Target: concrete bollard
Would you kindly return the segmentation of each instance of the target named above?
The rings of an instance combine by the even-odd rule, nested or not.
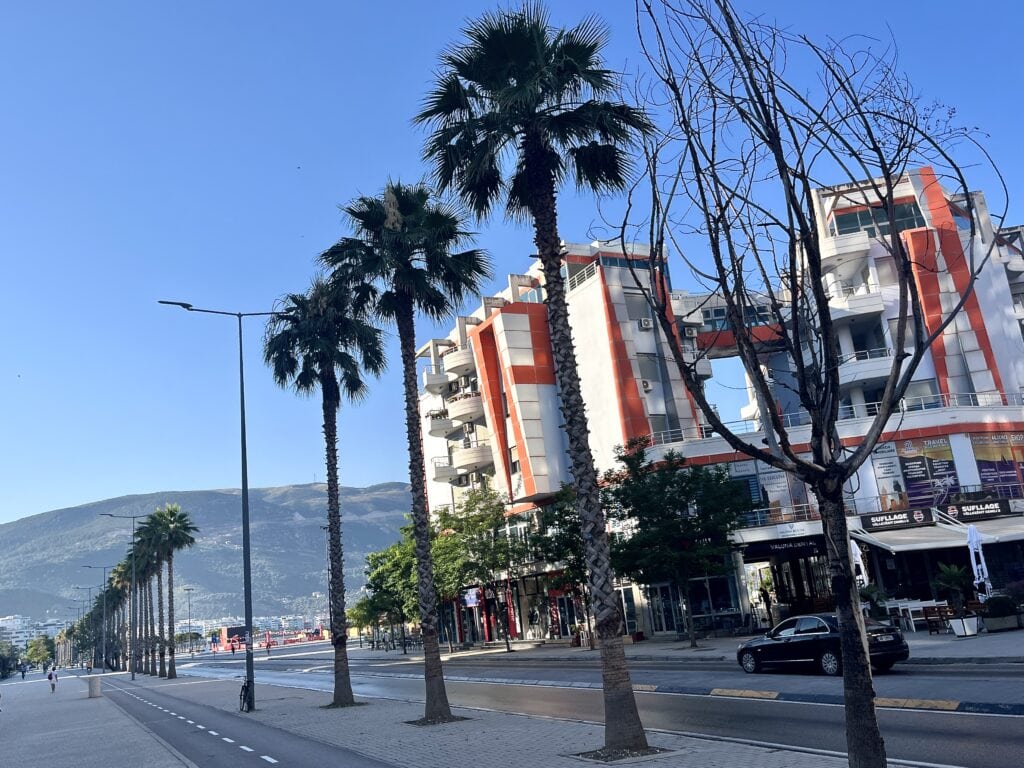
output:
[[[97,698],[102,696],[101,689],[101,676],[97,675],[87,675],[82,677],[88,681],[88,698]]]

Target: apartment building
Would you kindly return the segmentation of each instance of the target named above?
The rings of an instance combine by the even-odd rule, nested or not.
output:
[[[931,168],[909,172],[896,186],[897,226],[913,260],[927,327],[933,327],[964,296],[971,278],[970,253],[991,254],[961,312],[927,354],[872,457],[848,484],[849,523],[865,554],[867,575],[890,596],[932,597],[931,578],[940,562],[967,563],[965,523],[974,523],[983,535],[990,572],[996,585],[1024,578],[1024,258],[1021,229],[994,231],[982,193],[973,193],[974,242],[964,201],[946,194]],[[637,436],[650,436],[654,454],[671,448],[697,464],[724,464],[750,494],[753,508],[735,535],[734,567],[728,575],[693,581],[684,596],[675,584],[621,585],[626,633],[675,633],[682,627],[681,602],[689,598],[702,628],[725,630],[758,621],[764,614],[761,585],[784,611],[803,611],[831,605],[822,531],[814,499],[801,482],[735,452],[704,424],[672,361],[668,346],[636,282],[645,283],[647,249],[637,244],[624,252],[605,243],[565,244],[564,277],[592,449],[599,472],[614,465],[614,448]],[[468,489],[487,484],[510,498],[510,535],[528,535],[530,514],[571,481],[547,327],[540,265],[536,262],[468,316],[460,317],[447,337],[429,340],[418,352],[424,363],[421,398],[430,507],[455,504]],[[866,183],[818,190],[816,198],[826,280],[841,353],[842,400],[839,429],[843,442],[854,446],[869,426],[892,362],[898,305],[895,265],[878,236],[889,233],[871,205]],[[485,591],[466,585],[460,632],[473,639],[493,637],[495,615],[506,610],[514,636],[565,637],[582,618],[572,595],[553,587],[556,564],[536,563],[504,590]],[[675,291],[671,305],[687,355],[695,355],[702,379],[712,378],[711,360],[736,355],[718,298]],[[760,362],[774,384],[773,398],[797,444],[807,441],[808,420],[786,383],[793,375],[786,355],[772,346],[767,332]],[[757,442],[762,408],[747,381],[750,398],[734,428]],[[747,323],[768,326],[768,314],[754,307]]]

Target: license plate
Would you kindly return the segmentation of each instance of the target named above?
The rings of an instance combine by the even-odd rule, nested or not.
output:
[[[888,634],[884,634],[880,635],[873,636],[876,642],[891,642],[895,639],[894,635]]]

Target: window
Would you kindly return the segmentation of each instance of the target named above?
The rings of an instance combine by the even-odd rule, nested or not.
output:
[[[833,233],[841,235],[864,231],[872,238],[889,235],[889,217],[884,207],[879,205],[848,212],[836,212],[833,219]],[[897,232],[926,226],[916,202],[894,203],[893,212]]]
[[[701,330],[729,330],[729,324],[726,307],[722,306],[702,309],[704,324]],[[748,327],[759,325],[765,325],[771,323],[771,316],[769,308],[763,304],[756,306],[745,306],[744,311],[744,324]]]
[[[795,635],[823,634],[828,632],[828,627],[819,619],[815,617],[803,617],[798,619],[795,631]]]
[[[774,637],[789,637],[794,636],[798,619],[794,618],[792,619],[788,619],[777,626],[771,635]]]
[[[911,350],[915,347],[915,336],[914,319],[908,316],[905,328],[904,345],[904,349]],[[893,318],[888,321],[891,343],[893,350],[896,346],[898,318]]]

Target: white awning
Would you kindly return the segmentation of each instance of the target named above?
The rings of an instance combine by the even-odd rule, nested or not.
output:
[[[867,543],[893,553],[947,548],[966,547],[966,525],[961,529],[946,525],[935,525],[884,531],[867,532],[857,529],[851,529],[850,534]],[[985,544],[1004,542],[1024,539],[1024,515],[980,521],[973,523],[983,536]]]

